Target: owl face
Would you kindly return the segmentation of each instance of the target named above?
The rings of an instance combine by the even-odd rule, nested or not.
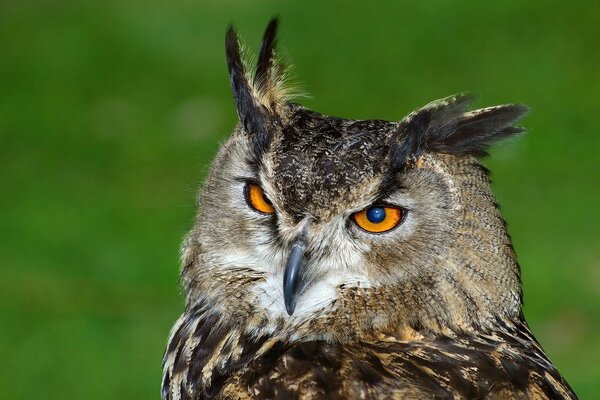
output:
[[[232,92],[241,122],[219,152],[199,199],[200,211],[195,225],[185,241],[183,278],[189,308],[201,302],[246,325],[248,330],[275,333],[289,340],[311,337],[347,340],[356,332],[384,331],[392,325],[454,332],[493,324],[497,318],[513,318],[521,313],[521,297],[518,268],[505,226],[491,194],[486,171],[477,159],[492,142],[521,131],[512,124],[525,112],[522,106],[507,105],[466,112],[471,97],[462,94],[434,102],[397,122],[348,120],[318,114],[291,102],[282,83],[282,68],[274,56],[276,22],[272,22],[266,30],[255,74],[250,77],[240,59],[237,37],[230,29],[226,45]]]

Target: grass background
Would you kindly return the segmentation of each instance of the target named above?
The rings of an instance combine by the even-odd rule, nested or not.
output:
[[[526,316],[544,348],[582,398],[600,397],[600,269],[599,166],[600,54],[598,50],[600,3],[544,1],[469,2],[465,1],[379,2],[312,1],[294,2],[260,1],[74,1],[0,1],[0,396],[5,399],[125,399],[158,397],[161,355],[169,329],[183,307],[177,282],[179,244],[194,215],[194,195],[218,146],[237,120],[229,93],[223,46],[225,27],[232,21],[254,51],[268,19],[278,13],[282,20],[281,41],[303,86],[313,97],[301,102],[321,112],[355,118],[382,118],[395,120],[433,99],[470,89],[480,94],[479,106],[521,101],[534,109],[525,122],[530,134],[497,147],[488,162],[493,172],[495,190],[509,224],[523,271]]]

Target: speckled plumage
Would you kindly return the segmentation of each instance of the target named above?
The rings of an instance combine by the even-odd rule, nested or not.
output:
[[[200,210],[195,225],[184,241],[182,280],[186,297],[185,311],[172,330],[163,365],[162,399],[255,399],[490,398],[577,398],[529,331],[523,315],[519,267],[504,223],[490,189],[487,171],[478,159],[492,143],[523,131],[514,125],[527,109],[518,105],[505,105],[468,112],[469,95],[457,95],[431,103],[398,122],[375,120],[355,121],[318,114],[290,101],[281,75],[285,70],[275,57],[276,21],[272,21],[265,33],[255,74],[251,76],[241,61],[236,34],[230,29],[225,40],[232,91],[241,122],[216,157],[199,199]],[[405,210],[401,224],[383,234],[368,233],[354,224],[351,215],[376,204],[391,204]],[[295,309],[285,308],[282,281],[291,247],[301,239],[305,246]],[[250,209],[243,193],[248,182],[261,186],[276,211],[270,216]]]

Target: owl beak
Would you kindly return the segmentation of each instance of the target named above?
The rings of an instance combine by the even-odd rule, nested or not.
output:
[[[285,306],[288,314],[291,316],[294,312],[296,305],[297,299],[301,286],[301,275],[302,269],[305,259],[304,255],[306,248],[306,242],[303,236],[294,242],[285,268],[283,279],[283,289]]]

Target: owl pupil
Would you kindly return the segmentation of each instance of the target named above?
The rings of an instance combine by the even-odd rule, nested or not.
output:
[[[381,207],[374,207],[369,209],[366,213],[367,219],[372,223],[380,223],[385,219],[386,215],[386,213],[385,208]]]
[[[268,206],[273,206],[272,202],[263,194],[263,198],[266,204],[270,205]]]

